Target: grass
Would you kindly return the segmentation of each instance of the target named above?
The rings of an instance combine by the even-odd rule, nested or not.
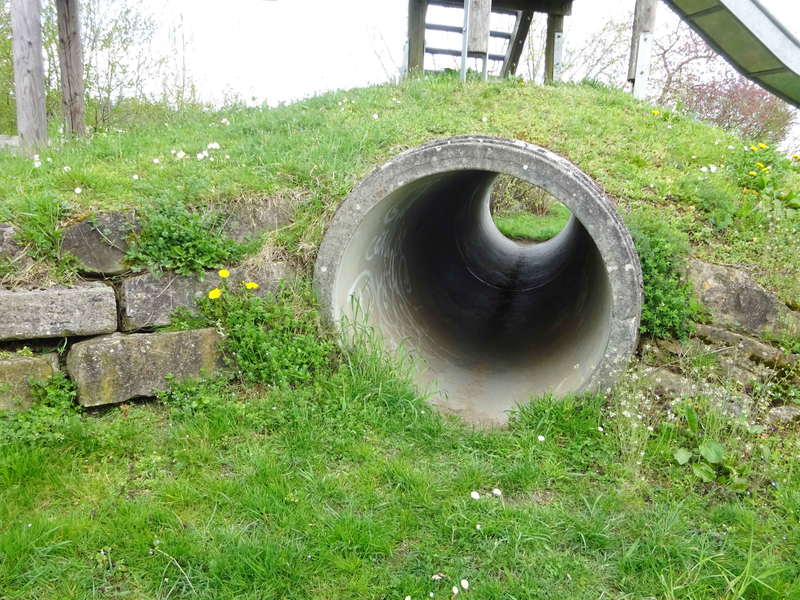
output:
[[[448,598],[464,578],[475,598],[795,598],[800,592],[800,491],[796,434],[760,440],[772,462],[755,457],[748,494],[735,494],[716,484],[705,484],[670,458],[688,434],[684,424],[642,409],[644,421],[621,416],[636,398],[628,389],[616,397],[542,398],[519,410],[506,430],[480,431],[434,411],[410,384],[410,363],[399,363],[379,352],[379,339],[361,335],[336,374],[299,388],[255,389],[199,383],[163,397],[163,403],[136,404],[64,419],[49,444],[6,441],[0,448],[0,596],[7,598],[77,597],[190,598],[425,598]],[[698,405],[702,420],[736,457],[759,439],[726,426]],[[187,403],[187,397],[208,398],[208,403]]]
[[[509,213],[494,215],[493,219],[496,226],[505,236],[515,240],[528,240],[536,242],[542,242],[553,238],[563,229],[572,214],[562,203],[555,203],[549,208],[547,216],[541,217],[525,212]]]

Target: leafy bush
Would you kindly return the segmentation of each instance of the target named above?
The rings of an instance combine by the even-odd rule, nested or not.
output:
[[[244,256],[258,251],[262,240],[246,240],[243,244],[226,238],[223,232],[225,217],[220,211],[211,209],[200,211],[192,211],[181,201],[164,199],[153,203],[144,209],[141,221],[142,228],[140,233],[134,240],[126,256],[137,271],[145,267],[172,269],[182,275],[197,274],[202,281],[205,269],[219,268],[224,264],[236,263]]]
[[[0,440],[12,442],[50,442],[63,440],[64,436],[61,431],[65,424],[78,416],[78,408],[75,404],[76,391],[74,385],[63,372],[59,371],[48,380],[30,380],[34,402],[28,411],[7,411],[4,419],[0,418]]]
[[[200,412],[214,404],[219,404],[232,400],[232,393],[228,388],[229,381],[223,377],[218,377],[208,380],[199,380],[189,379],[182,381],[175,381],[172,377],[168,377],[168,390],[157,392],[159,400],[181,413],[192,414],[196,412]]]
[[[666,224],[646,215],[641,215],[631,218],[628,224],[641,263],[644,287],[644,301],[640,331],[658,338],[674,336],[683,341],[694,328],[694,321],[700,311],[700,306],[692,293],[691,282],[683,281],[684,271],[684,259],[688,252],[689,245],[685,235],[674,230]]]
[[[332,340],[322,333],[319,315],[310,305],[311,298],[310,291],[305,291],[300,300],[284,286],[276,296],[258,297],[253,294],[255,283],[249,282],[233,286],[223,284],[221,289],[212,290],[208,297],[199,301],[201,311],[211,322],[219,325],[224,331],[228,350],[239,370],[240,377],[248,382],[290,386],[310,381],[314,374],[329,367],[329,357],[334,348]],[[227,271],[221,271],[222,276],[227,277]]]

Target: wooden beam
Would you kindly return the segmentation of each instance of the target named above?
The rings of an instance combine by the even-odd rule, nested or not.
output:
[[[85,108],[82,53],[81,44],[79,13],[79,0],[56,0],[61,74],[62,100],[67,129],[70,134],[77,136],[85,136]]]
[[[563,34],[564,17],[561,15],[548,14],[546,39],[545,58],[545,66],[544,83],[550,83],[560,80],[561,60],[561,53]]]
[[[653,33],[655,28],[658,0],[637,0],[635,8],[631,48],[629,63],[628,81],[633,84],[636,78],[637,64],[639,53],[639,44],[642,33]]]
[[[419,74],[423,72],[424,64],[425,28],[428,0],[409,0],[408,11],[408,67],[407,71],[409,75]]]
[[[513,14],[519,11],[531,11],[549,14],[558,14],[564,16],[571,16],[573,0],[492,0],[492,11],[498,13],[509,14]],[[429,0],[429,4],[442,6],[459,8],[463,7],[463,0]]]
[[[533,11],[522,11],[517,18],[509,45],[501,74],[501,78],[506,78],[508,75],[515,76],[522,53],[524,49],[524,45],[529,33],[533,16]]]
[[[15,90],[17,114],[17,127],[20,144],[20,150],[23,154],[32,155],[35,148],[45,145],[47,140],[46,106],[40,0],[11,0],[10,6],[11,14],[12,40],[15,80]]]

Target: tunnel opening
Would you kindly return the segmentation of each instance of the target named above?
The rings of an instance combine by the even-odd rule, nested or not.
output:
[[[380,329],[389,347],[405,344],[414,355],[425,360],[419,374],[421,384],[435,384],[436,402],[474,421],[505,421],[508,410],[538,394],[580,392],[613,378],[615,359],[633,352],[641,302],[638,263],[630,254],[631,244],[622,248],[606,235],[591,235],[598,216],[585,208],[593,202],[606,201],[593,184],[591,201],[585,194],[571,196],[569,182],[556,177],[548,180],[545,165],[555,157],[527,145],[508,148],[500,139],[498,152],[493,150],[493,138],[455,138],[447,145],[430,144],[400,156],[386,169],[379,169],[350,195],[330,226],[318,256],[315,278],[328,314],[335,322],[352,315],[356,306]],[[493,216],[498,187],[515,178],[542,191],[572,211],[561,229],[551,237],[526,244],[502,234]],[[620,283],[632,286],[638,294],[620,294]],[[622,249],[622,263],[612,255]],[[633,310],[623,304],[633,297]],[[578,180],[585,187],[588,178]]]
[[[568,208],[544,190],[525,181],[509,175],[498,175],[494,183],[489,200],[489,207],[493,222],[504,236],[520,244],[529,245],[540,243],[553,238],[565,227],[571,215]]]

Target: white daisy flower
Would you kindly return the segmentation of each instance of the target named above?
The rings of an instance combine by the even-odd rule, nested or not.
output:
[[[477,491],[473,491],[470,495],[473,499],[478,500],[480,499],[480,495]]]

